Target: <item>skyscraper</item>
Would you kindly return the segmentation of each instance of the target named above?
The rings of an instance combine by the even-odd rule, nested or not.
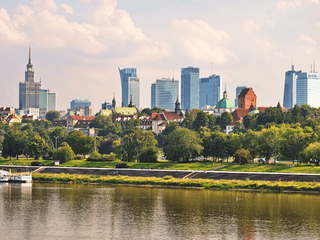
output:
[[[40,92],[41,83],[37,82],[34,82],[34,75],[33,66],[31,63],[31,49],[29,46],[29,60],[27,66],[27,70],[25,73],[25,81],[19,83],[19,108],[20,110],[24,109],[33,108],[39,108]]]
[[[299,74],[301,74],[301,71],[296,71],[295,72],[294,67],[292,64],[292,70],[286,72],[285,75],[284,97],[283,102],[283,107],[287,108],[288,109],[293,107],[296,103],[296,94],[297,96],[296,87],[296,82]]]
[[[292,64],[292,70],[286,72],[285,81],[284,95],[283,106],[286,108],[292,108],[296,103],[300,106],[303,104],[307,104],[313,107],[320,107],[320,95],[319,93],[320,89],[320,85],[319,74],[315,72],[315,66],[311,67],[311,72],[307,72],[297,71],[294,70],[294,66]]]
[[[47,111],[55,111],[56,109],[56,93],[54,92],[48,92],[48,104]]]
[[[238,97],[240,94],[243,88],[244,89],[248,87],[244,86],[238,86],[236,89],[236,94],[235,103],[235,107],[238,107]]]
[[[316,108],[320,107],[320,83],[319,74],[314,71],[307,73],[299,73],[296,82],[296,103],[301,107],[302,104],[307,104],[311,106],[312,107]]]
[[[206,105],[215,106],[217,103],[222,97],[222,93],[221,89],[222,85],[222,78],[218,75],[213,74],[207,78],[200,78],[199,85],[199,108],[201,109]]]
[[[73,109],[77,107],[87,107],[91,106],[91,102],[87,99],[83,100],[75,99],[71,101],[70,105],[71,109]]]
[[[179,82],[176,80],[168,78],[164,78],[160,79],[157,79],[155,83],[151,85],[151,108],[156,107],[167,110],[168,111],[174,111],[175,107],[175,104],[178,98],[179,92]]]
[[[122,102],[125,107],[129,105],[131,100],[136,107],[140,107],[140,81],[138,77],[137,76],[137,72],[136,68],[128,68],[122,69],[118,66],[120,75],[122,92]]]
[[[184,112],[186,109],[190,110],[196,108],[194,109],[199,109],[199,68],[189,67],[187,68],[182,68],[181,71],[181,104],[182,106],[181,108]]]

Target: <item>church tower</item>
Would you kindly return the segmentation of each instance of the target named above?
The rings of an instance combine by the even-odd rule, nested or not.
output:
[[[29,60],[27,65],[27,69],[25,72],[25,81],[19,83],[19,108],[20,110],[24,109],[33,108],[39,108],[40,95],[40,91],[41,83],[37,82],[34,81],[34,75],[33,66],[31,62],[31,48],[29,45]]]

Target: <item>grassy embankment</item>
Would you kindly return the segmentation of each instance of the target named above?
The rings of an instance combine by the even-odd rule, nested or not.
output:
[[[224,167],[218,170],[221,171],[232,171],[255,172],[273,172],[296,173],[320,173],[320,166],[317,166],[309,164],[304,164],[293,167],[286,166],[292,164],[292,162],[278,163],[274,164],[270,164],[252,163],[244,165],[239,165],[232,163],[223,162]],[[152,167],[154,169],[186,170],[201,170],[206,171],[214,169],[221,166],[221,163],[209,162],[202,162],[180,163],[172,162],[165,160],[161,160],[156,163],[145,163],[131,162],[127,163],[128,167],[131,168],[140,169],[142,165],[146,168]],[[115,168],[117,162],[94,162],[84,160],[72,160],[68,162],[62,164],[59,166],[66,167],[85,167],[108,168]],[[30,166],[34,159],[24,159],[24,158],[17,160],[10,160],[1,158],[0,165],[8,165],[10,161],[14,165],[23,165]],[[51,160],[37,160],[45,166],[53,166],[54,162]]]
[[[195,179],[177,179],[170,176],[166,176],[162,178],[150,177],[138,177],[116,176],[106,176],[66,174],[45,174],[35,173],[32,178],[36,181],[42,181],[47,182],[51,181],[58,182],[89,183],[112,184],[123,184],[146,185],[166,186],[187,187],[195,187],[209,189],[245,189],[252,190],[271,191],[269,190],[278,191],[305,191],[309,192],[313,191],[320,192],[320,183],[316,182],[285,182],[277,181],[273,182],[267,181],[258,181],[248,180],[244,181],[238,180],[217,180]]]

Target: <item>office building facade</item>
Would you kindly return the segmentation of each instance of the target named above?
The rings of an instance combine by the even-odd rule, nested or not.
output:
[[[77,107],[87,107],[91,106],[91,102],[87,99],[83,100],[76,99],[72,100],[70,104],[72,110],[73,109]]]
[[[183,111],[194,109],[199,109],[199,68],[189,67],[187,68],[182,68],[181,71],[181,108]]]
[[[38,108],[39,108],[40,96],[40,91],[41,83],[37,82],[34,81],[34,75],[33,66],[31,63],[31,49],[29,46],[29,60],[27,66],[27,71],[25,71],[25,81],[19,83],[19,109]]]
[[[319,74],[314,72],[311,72],[307,73],[299,73],[296,82],[296,103],[301,107],[302,104],[307,104],[311,106],[312,107],[316,108],[320,107],[320,83]]]
[[[201,109],[205,106],[215,106],[217,103],[222,97],[222,90],[221,92],[222,84],[222,78],[218,75],[213,74],[215,75],[212,75],[207,78],[200,78],[199,83],[199,108]]]
[[[122,69],[118,67],[120,75],[121,84],[122,92],[122,103],[125,107],[129,106],[131,99],[136,108],[140,106],[140,80],[137,76],[137,69],[135,68],[128,68]]]
[[[288,109],[294,107],[294,106],[297,102],[296,101],[297,91],[296,86],[297,88],[297,79],[301,71],[296,71],[295,72],[294,67],[292,64],[292,68],[291,70],[286,72],[285,75],[284,97],[283,100],[283,107],[287,108]]]
[[[179,81],[173,79],[167,78],[163,78],[161,79],[157,79],[155,83],[151,85],[151,108],[156,107],[167,110],[168,111],[174,111],[175,107],[175,104],[178,98],[179,92]]]

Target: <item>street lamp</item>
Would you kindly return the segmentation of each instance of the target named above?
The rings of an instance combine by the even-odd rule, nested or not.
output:
[[[53,136],[55,139],[55,148],[57,151],[57,139],[60,137],[58,136]]]

